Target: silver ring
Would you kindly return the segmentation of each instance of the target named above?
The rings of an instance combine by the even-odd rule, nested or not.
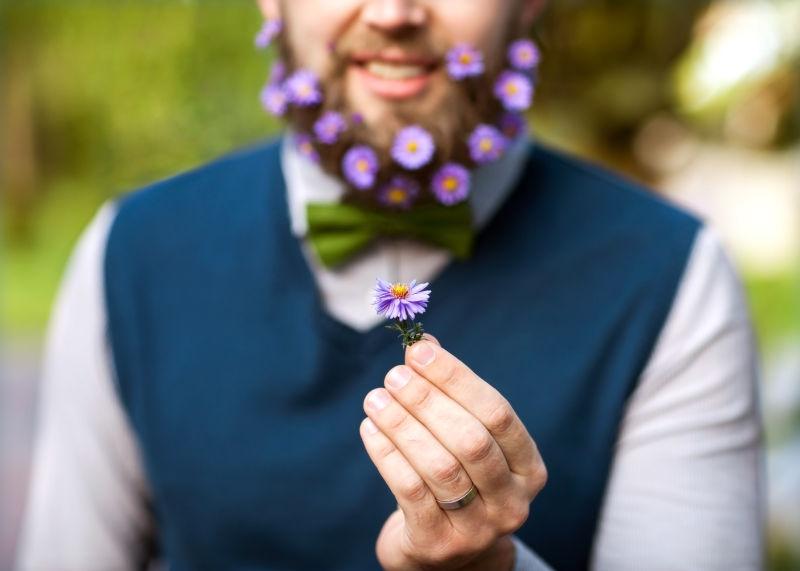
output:
[[[459,509],[469,504],[477,495],[477,490],[474,483],[469,490],[465,494],[458,498],[451,500],[442,500],[436,499],[436,501],[443,510],[452,510]]]

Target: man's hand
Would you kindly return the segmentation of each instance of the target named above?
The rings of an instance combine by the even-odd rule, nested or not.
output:
[[[363,406],[368,416],[361,424],[361,435],[368,453],[397,500],[398,509],[389,516],[377,540],[376,551],[380,563],[386,571],[434,569],[503,571],[512,569],[514,553],[510,537],[527,519],[531,502],[546,483],[547,472],[534,441],[506,399],[497,391],[441,346],[434,337],[425,334],[425,338],[406,349],[405,364],[394,367],[386,375],[385,386],[369,392]],[[435,499],[448,500],[462,496],[474,483],[479,493],[470,504],[455,510],[442,510]]]

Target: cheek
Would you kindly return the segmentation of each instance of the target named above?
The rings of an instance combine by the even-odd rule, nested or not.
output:
[[[488,59],[495,59],[504,49],[505,36],[511,14],[511,0],[462,0],[458,2],[443,2],[436,11],[435,16],[442,29],[447,30],[451,43],[463,42],[477,47],[482,50]]]
[[[357,0],[289,0],[282,5],[287,40],[299,66],[308,68],[320,74],[324,72],[329,62],[328,53],[328,45],[352,19],[355,11],[362,2]]]

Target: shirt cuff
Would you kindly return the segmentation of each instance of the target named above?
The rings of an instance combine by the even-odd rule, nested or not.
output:
[[[515,547],[515,558],[513,571],[553,571],[552,568],[541,559],[524,543],[513,534],[511,537]]]

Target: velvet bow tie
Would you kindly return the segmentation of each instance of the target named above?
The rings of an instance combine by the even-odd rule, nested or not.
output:
[[[308,237],[323,264],[330,268],[344,263],[379,237],[407,237],[448,249],[457,259],[467,259],[471,254],[474,236],[471,208],[465,201],[453,206],[425,205],[406,211],[389,211],[369,210],[352,204],[330,203],[307,203],[306,208],[308,227]]]

